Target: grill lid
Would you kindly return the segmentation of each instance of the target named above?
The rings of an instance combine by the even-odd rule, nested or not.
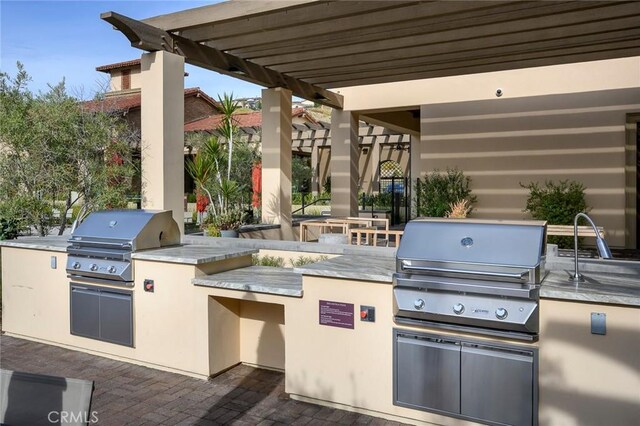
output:
[[[174,220],[171,211],[133,210],[106,210],[91,213],[74,231],[69,241],[74,247],[95,246],[117,249],[134,251],[171,245],[180,244],[180,234],[178,226]]]
[[[450,268],[452,264],[466,264],[464,269],[491,270],[493,266],[532,268],[540,264],[546,253],[546,221],[506,221],[462,219],[422,218],[407,223],[397,254],[398,261],[411,260],[445,264]],[[469,267],[474,264],[478,267]]]

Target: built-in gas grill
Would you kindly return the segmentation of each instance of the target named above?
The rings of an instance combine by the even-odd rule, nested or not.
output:
[[[538,349],[531,343],[537,339],[539,331],[539,289],[545,275],[546,222],[498,221],[439,219],[418,219],[407,224],[397,255],[397,271],[394,275],[395,322],[400,326],[411,324],[413,328],[394,328],[393,399],[395,405],[442,414],[489,425],[538,425]],[[486,336],[501,337],[497,341]]]
[[[128,286],[133,286],[134,275],[131,254],[137,251],[179,244],[181,239],[179,229],[170,211],[130,210],[112,210],[91,213],[73,232],[69,241],[71,245],[67,248],[68,257],[66,270],[71,279],[100,284],[114,284]]]
[[[397,255],[397,268],[393,278],[396,323],[419,325],[530,340],[536,340],[539,329],[539,291],[541,283],[545,276],[546,232],[546,222],[532,221],[503,221],[436,219],[418,219],[407,224]]]

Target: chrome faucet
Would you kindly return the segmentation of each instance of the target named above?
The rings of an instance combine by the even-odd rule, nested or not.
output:
[[[586,219],[592,227],[596,236],[596,244],[600,257],[604,259],[609,259],[613,257],[611,252],[605,240],[601,236],[596,226],[590,217],[586,214],[581,212],[576,215],[574,219],[574,253],[575,269],[574,274],[570,275],[569,279],[575,283],[585,282],[585,279],[583,275],[579,273],[578,252],[578,220],[581,216]]]

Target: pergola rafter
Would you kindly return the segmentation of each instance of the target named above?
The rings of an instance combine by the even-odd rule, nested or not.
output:
[[[123,33],[129,40],[132,46],[147,51],[165,51],[183,56],[186,62],[192,64],[253,83],[268,87],[285,87],[292,91],[294,95],[334,108],[342,108],[343,103],[342,96],[320,87],[256,64],[178,35],[167,32],[161,29],[114,12],[101,13],[101,18],[111,24]]]

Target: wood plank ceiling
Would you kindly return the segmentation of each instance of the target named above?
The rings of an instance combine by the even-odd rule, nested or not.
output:
[[[640,55],[640,1],[309,1],[297,1],[227,2],[148,19],[144,23],[291,78],[323,89],[542,66]]]

